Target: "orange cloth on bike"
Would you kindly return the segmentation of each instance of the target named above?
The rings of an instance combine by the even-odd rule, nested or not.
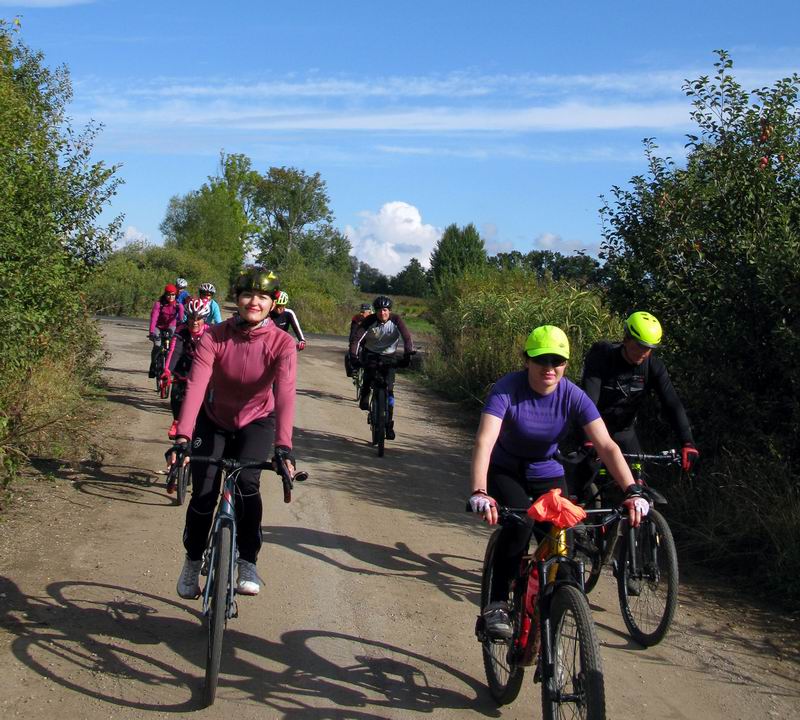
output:
[[[582,521],[587,515],[583,509],[566,498],[561,496],[561,488],[555,488],[542,495],[529,509],[527,513],[530,518],[538,522],[549,522],[560,528],[570,528]]]

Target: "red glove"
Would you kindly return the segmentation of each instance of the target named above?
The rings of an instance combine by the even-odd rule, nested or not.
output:
[[[160,380],[167,382],[169,382],[171,378],[171,374],[169,370],[165,370],[160,376]]]
[[[305,341],[299,341],[297,344],[297,350],[300,351],[304,350],[306,343]]]
[[[699,452],[692,443],[685,443],[681,450],[681,467],[684,472],[689,472],[696,461],[699,457]]]

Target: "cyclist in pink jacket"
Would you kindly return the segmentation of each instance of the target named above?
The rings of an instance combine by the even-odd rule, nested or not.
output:
[[[222,323],[209,327],[197,347],[178,421],[175,445],[168,454],[174,462],[193,454],[253,462],[266,461],[274,441],[276,456],[287,460],[291,471],[295,462],[291,452],[296,390],[296,355],[294,341],[269,318],[278,279],[270,272],[255,267],[242,274],[234,284],[239,314]],[[187,555],[176,589],[182,598],[197,598],[200,594],[199,579],[201,563],[220,489],[221,476],[215,465],[192,461],[193,492],[187,511],[183,540]],[[244,595],[257,595],[261,587],[255,564],[261,544],[262,504],[260,494],[260,470],[241,471],[236,500],[239,560],[237,592]]]
[[[149,372],[149,377],[154,379],[156,372],[156,360],[160,347],[161,341],[160,332],[165,331],[175,332],[177,324],[184,322],[184,306],[176,301],[177,289],[173,284],[167,284],[160,298],[154,304],[151,313],[148,338],[152,341],[154,346],[151,353],[151,360]]]

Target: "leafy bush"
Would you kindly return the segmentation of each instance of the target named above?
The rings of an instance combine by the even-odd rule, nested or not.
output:
[[[173,282],[177,276],[185,277],[189,283],[189,291],[194,293],[201,282],[213,282],[217,289],[217,298],[223,299],[227,291],[227,278],[224,271],[215,271],[205,259],[173,248],[132,244],[112,254],[99,271],[94,274],[87,288],[87,304],[95,312],[103,314],[134,316],[147,316],[157,298],[162,294],[165,284]]]

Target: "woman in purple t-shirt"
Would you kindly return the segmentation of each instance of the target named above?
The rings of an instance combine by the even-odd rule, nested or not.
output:
[[[557,327],[545,325],[536,328],[527,338],[524,351],[525,369],[505,376],[494,385],[483,409],[472,457],[470,506],[491,526],[498,522],[497,502],[512,507],[527,507],[540,496],[553,488],[559,488],[567,496],[563,467],[553,458],[560,440],[574,422],[582,427],[603,462],[624,491],[637,487],[619,448],[610,437],[596,407],[581,389],[563,376],[569,356],[569,343],[566,334]],[[503,528],[498,540],[490,603],[483,610],[487,630],[493,637],[510,638],[512,630],[507,611],[509,586],[529,543],[533,526]],[[632,523],[636,526],[649,507],[642,497],[626,499]]]

